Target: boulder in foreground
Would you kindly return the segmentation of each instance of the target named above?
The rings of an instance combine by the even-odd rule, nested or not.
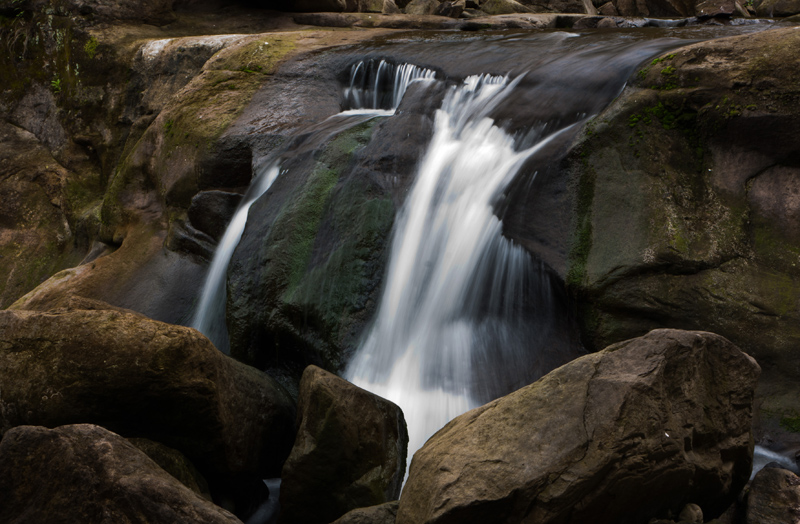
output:
[[[401,409],[391,402],[362,389],[316,366],[308,366],[303,373],[298,402],[298,432],[294,447],[283,469],[280,497],[281,503],[280,521],[285,523],[328,524],[353,509],[381,504],[398,498],[404,476],[408,439],[405,421]]]
[[[199,496],[159,467],[142,452],[123,438],[98,426],[82,424],[49,429],[33,426],[20,426],[7,431],[0,444],[0,522],[72,523],[115,522],[150,524],[170,524],[186,521],[197,524],[242,523],[236,517]]]
[[[753,395],[760,369],[754,360],[725,339],[712,333],[657,329],[644,336],[610,346],[601,352],[585,356],[557,369],[535,383],[459,417],[439,431],[415,454],[397,515],[397,524],[506,522],[623,524],[648,522],[650,518],[676,514],[688,503],[697,503],[711,519],[726,509],[748,480],[752,462],[751,420]]]
[[[98,302],[75,298],[64,307],[50,312],[0,310],[0,383],[3,389],[0,404],[0,435],[19,425],[58,426],[77,423],[99,424],[127,437],[144,437],[180,450],[208,477],[253,477],[259,479],[278,475],[293,441],[295,412],[293,402],[286,392],[266,374],[223,355],[203,336],[194,329],[154,321],[143,316]]]
[[[800,522],[800,477],[794,473],[785,469],[767,466],[756,474],[751,484],[747,499],[746,524],[779,524]]]

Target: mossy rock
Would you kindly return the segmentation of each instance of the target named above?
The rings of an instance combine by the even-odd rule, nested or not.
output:
[[[662,327],[708,330],[724,335],[757,359],[764,371],[759,394],[768,405],[770,396],[787,394],[800,377],[795,361],[800,334],[800,233],[795,225],[800,206],[794,187],[800,174],[795,160],[800,156],[800,128],[797,111],[800,96],[800,78],[794,57],[800,36],[790,28],[762,33],[721,39],[685,47],[650,61],[635,75],[632,87],[593,121],[573,148],[568,161],[576,204],[573,217],[573,242],[569,260],[568,285],[579,299],[585,344],[594,349]]]
[[[231,335],[231,355],[262,367],[289,365],[298,374],[308,364],[316,364],[329,369],[338,369],[345,360],[344,349],[352,346],[375,298],[384,261],[384,247],[394,216],[394,203],[367,173],[357,168],[358,153],[370,143],[376,121],[372,120],[341,132],[316,152],[295,157],[282,166],[282,173],[271,188],[250,210],[250,221],[231,262],[228,287],[228,323]]]

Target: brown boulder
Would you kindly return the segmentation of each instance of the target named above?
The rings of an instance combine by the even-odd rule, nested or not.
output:
[[[694,0],[615,0],[614,5],[621,16],[634,17],[682,17],[693,16],[695,12],[694,4]]]
[[[568,168],[576,177],[575,230],[567,280],[580,302],[585,343],[593,350],[643,334],[657,327],[710,330],[727,338],[758,360],[763,370],[758,396],[762,407],[757,412],[756,439],[766,434],[786,446],[800,446],[800,434],[785,431],[779,424],[784,417],[796,417],[800,369],[796,364],[800,337],[800,229],[796,226],[800,213],[798,156],[800,152],[800,68],[796,67],[800,33],[793,28],[780,28],[748,35],[712,40],[674,50],[645,64],[622,95],[593,121],[568,158]]]
[[[398,501],[393,501],[384,504],[356,509],[349,512],[332,523],[333,524],[394,524],[399,503]]]
[[[177,450],[151,440],[142,438],[131,438],[127,440],[173,477],[194,492],[207,500],[212,500],[207,481],[187,458],[184,454]]]
[[[404,478],[408,437],[404,418],[400,407],[315,366],[308,366],[303,374],[298,402],[298,432],[294,447],[283,468],[280,497],[281,505],[280,521],[288,523],[329,523],[353,509],[381,504],[397,498]]]
[[[698,503],[705,515],[717,516],[729,506],[748,478],[752,462],[751,405],[759,372],[756,362],[722,337],[708,333],[657,329],[645,336],[616,344],[598,353],[584,356],[554,371],[533,384],[458,417],[433,436],[413,458],[397,515],[397,523],[477,523],[490,522],[583,523],[643,523],[654,517],[676,514],[688,502]]]
[[[294,418],[293,403],[284,390],[265,374],[223,355],[204,337],[194,329],[157,322],[124,310],[85,309],[94,306],[78,303],[75,309],[60,309],[52,312],[0,311],[0,382],[2,386],[0,405],[0,433],[20,425],[56,426],[74,423],[96,423],[129,437],[142,437],[161,442],[182,452],[205,474],[228,478],[277,476],[291,446]]]
[[[767,17],[771,18],[776,17],[789,17],[800,13],[800,1],[796,0],[764,0],[757,6],[756,11],[757,16],[762,17]]]
[[[7,431],[0,442],[0,522],[65,523],[118,522],[146,524],[171,524],[188,521],[195,524],[241,523],[236,517],[199,496],[180,483],[125,439],[98,426],[83,424],[50,429],[33,426],[21,426]]]
[[[786,524],[800,522],[800,477],[788,470],[775,467],[764,467],[752,480],[747,498],[746,519],[744,524]]]
[[[719,18],[730,18],[736,10],[736,8],[734,0],[705,0],[697,4],[696,11],[696,16],[701,19],[716,17]]]

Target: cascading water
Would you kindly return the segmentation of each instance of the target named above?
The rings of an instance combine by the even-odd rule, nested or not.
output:
[[[267,191],[279,174],[281,168],[277,162],[270,162],[263,166],[240,203],[216,250],[205,279],[197,309],[190,325],[204,334],[223,352],[227,353],[229,346],[227,330],[225,322],[225,286],[227,270],[232,254],[240,240],[246,224],[249,209],[258,198]]]
[[[383,295],[374,324],[349,367],[347,377],[356,384],[394,401],[403,408],[409,427],[409,456],[436,430],[456,416],[485,402],[492,395],[475,380],[475,368],[493,360],[502,361],[506,373],[530,373],[537,355],[522,351],[537,324],[529,313],[548,315],[546,311],[530,312],[529,296],[547,290],[527,252],[502,236],[502,222],[494,215],[494,205],[523,163],[557,134],[542,138],[531,148],[515,152],[514,139],[487,117],[516,85],[506,78],[483,75],[468,77],[462,86],[452,87],[436,114],[434,135],[407,201],[398,218]]]
[[[398,106],[410,84],[414,82],[434,80],[436,73],[432,70],[407,63],[396,65],[386,61],[363,60],[351,65],[349,86],[344,90],[345,104],[353,110],[368,109],[386,109],[393,112]]]

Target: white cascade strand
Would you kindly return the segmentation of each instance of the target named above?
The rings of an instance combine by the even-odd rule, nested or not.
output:
[[[217,247],[204,282],[202,294],[190,326],[198,330],[208,337],[218,347],[224,351],[228,348],[227,331],[225,324],[225,303],[226,293],[225,289],[227,269],[234,251],[240,240],[246,225],[249,209],[256,200],[267,191],[280,173],[280,164],[276,161],[264,166],[250,187],[242,200]]]
[[[514,151],[514,140],[487,116],[516,85],[507,78],[482,75],[467,78],[463,85],[451,88],[435,117],[435,131],[408,198],[397,220],[383,294],[372,326],[347,369],[347,379],[398,404],[404,411],[409,431],[409,458],[437,430],[454,417],[480,404],[473,393],[473,366],[484,359],[486,346],[505,336],[503,332],[521,303],[520,291],[525,285],[526,267],[532,265],[526,252],[502,236],[502,223],[494,213],[493,205],[527,158],[546,145],[553,135],[524,151]],[[491,327],[487,317],[497,318],[499,326]],[[488,297],[481,292],[489,288]]]
[[[392,112],[397,109],[408,87],[414,82],[435,80],[435,75],[434,71],[411,64],[394,65],[383,60],[379,61],[376,68],[374,60],[356,62],[351,68],[349,86],[344,90],[345,100],[351,111],[369,109],[382,109]],[[391,84],[391,91],[387,88]],[[387,95],[389,100],[384,100]]]

